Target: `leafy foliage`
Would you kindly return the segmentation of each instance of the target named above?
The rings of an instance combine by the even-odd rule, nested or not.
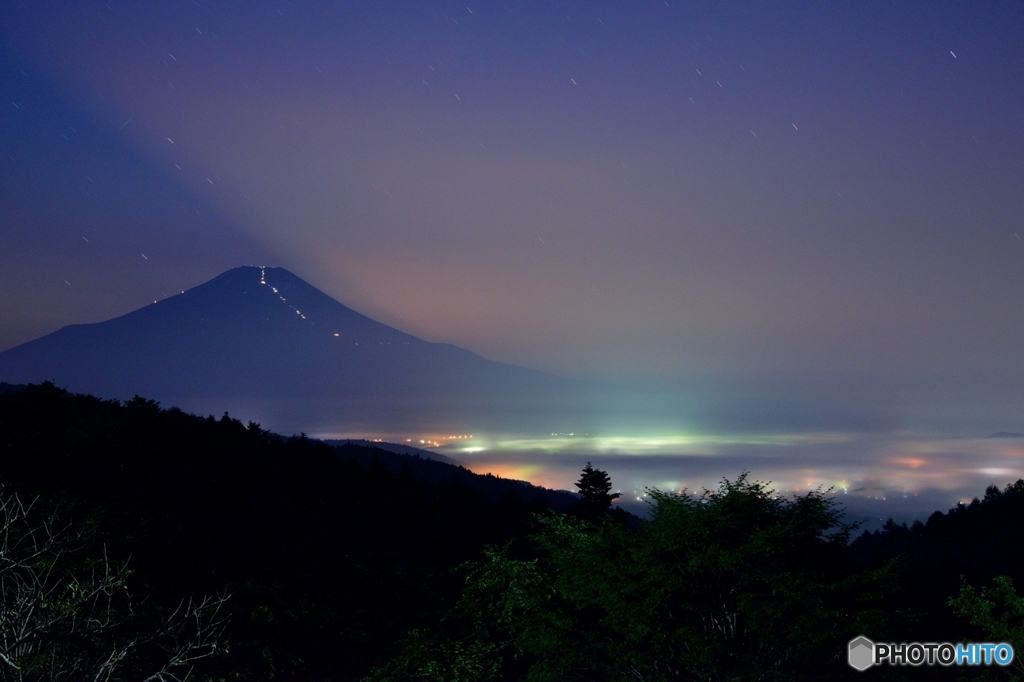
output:
[[[960,593],[949,601],[956,613],[984,631],[987,642],[1008,642],[1016,652],[1024,652],[1024,597],[1020,596],[1014,588],[1012,580],[1007,576],[996,576],[991,586],[983,587],[980,592],[968,584],[962,585]],[[1010,678],[1015,682],[1024,679],[1024,661],[1016,655],[1012,664],[1015,673]]]
[[[76,519],[74,542],[48,550],[1,579],[10,604],[36,580],[46,596],[33,616],[38,637],[1,651],[29,680],[47,655],[55,680],[69,667],[97,671],[112,653],[109,679],[144,679],[174,660],[189,664],[161,673],[218,679],[383,680],[794,680],[853,676],[844,659],[846,641],[860,633],[879,641],[979,641],[988,632],[1019,642],[1020,604],[1009,581],[1024,579],[1024,544],[1012,542],[1024,524],[1024,482],[987,490],[984,498],[909,526],[892,522],[849,543],[853,527],[842,522],[842,510],[826,492],[786,499],[745,475],[693,496],[650,490],[650,519],[643,522],[613,507],[610,477],[588,465],[578,484],[595,504],[552,514],[558,496],[452,466],[357,446],[331,447],[303,436],[285,439],[228,417],[195,417],[142,398],[122,403],[74,395],[45,384],[0,393],[0,482],[46,508],[60,507]],[[180,602],[181,595],[222,593],[231,592],[232,621],[223,638],[197,639],[195,633],[210,632],[213,602]],[[874,670],[873,676],[899,678],[935,672],[924,669]],[[191,663],[185,660],[208,645],[226,653]],[[103,537],[106,554],[87,549],[95,537]],[[977,593],[962,585],[977,585],[1005,576]],[[128,585],[144,600],[128,600]]]
[[[1002,574],[1017,582],[1024,580],[1024,544],[1016,541],[1024,527],[1024,482],[1020,480],[1001,489],[990,485],[981,499],[975,498],[970,504],[960,504],[945,513],[936,511],[924,523],[898,524],[890,520],[878,531],[863,534],[852,542],[854,559],[863,566],[871,568],[894,564],[897,589],[887,597],[888,609],[893,616],[885,635],[888,641],[951,641],[959,637],[979,642],[984,633],[949,605],[950,598],[960,593],[963,584],[984,585]]]
[[[462,626],[444,632],[445,639],[458,638],[464,648],[487,652],[500,675],[478,679],[571,680],[734,680],[817,679],[845,672],[845,643],[878,614],[871,597],[887,579],[886,571],[856,572],[848,555],[849,527],[841,522],[841,513],[831,498],[818,492],[788,500],[744,476],[698,496],[651,491],[652,517],[639,531],[607,519],[596,523],[567,515],[549,514],[538,517],[539,529],[533,538],[532,556],[524,556],[522,546],[493,550],[470,570],[462,600],[448,621]],[[430,668],[421,645],[414,675]],[[394,668],[374,679],[400,679]]]

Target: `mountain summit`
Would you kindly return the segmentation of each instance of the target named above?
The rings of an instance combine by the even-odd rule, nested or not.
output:
[[[123,400],[137,394],[191,411],[220,413],[225,410],[282,431],[328,432],[383,430],[392,432],[427,429],[437,432],[487,428],[503,430],[515,419],[516,425],[550,429],[550,410],[566,413],[566,406],[579,405],[585,386],[579,382],[492,361],[452,345],[428,342],[358,314],[282,268],[238,267],[186,292],[105,322],[67,326],[51,334],[0,353],[0,382],[21,383],[50,380],[70,390]]]

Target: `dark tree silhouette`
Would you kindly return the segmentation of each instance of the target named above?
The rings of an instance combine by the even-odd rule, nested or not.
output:
[[[620,493],[611,493],[612,484],[607,472],[593,468],[589,461],[582,470],[581,479],[574,485],[579,489],[585,506],[596,511],[606,511],[615,499],[620,498]]]
[[[172,616],[182,596],[230,593],[233,617],[217,655],[174,669],[193,682],[209,679],[273,679],[277,682],[357,682],[393,652],[403,634],[433,624],[457,602],[465,580],[452,569],[477,557],[486,545],[501,545],[531,529],[532,515],[556,504],[567,509],[577,497],[491,476],[478,476],[459,466],[352,444],[335,447],[309,438],[285,438],[228,417],[199,417],[140,398],[123,403],[73,395],[50,384],[0,393],[0,484],[28,500],[39,499],[37,510],[62,509],[77,520],[70,532],[83,531],[82,551],[50,552],[30,568],[45,572],[61,600],[49,599],[30,614],[36,620],[53,611],[72,619],[74,642],[101,664],[131,645],[130,656],[116,662],[123,680],[143,680],[169,661],[176,665],[185,659],[172,646],[196,644],[194,622],[198,602],[186,603]],[[65,610],[67,594],[81,601],[87,584],[107,589],[107,565],[113,576],[131,558],[128,586],[146,598],[130,602],[124,588],[115,590],[114,627],[95,631],[90,601],[76,611]],[[6,570],[3,492],[0,488],[0,598],[37,573]],[[0,679],[31,679],[5,663],[5,656],[26,671],[0,636]],[[68,666],[75,681],[94,678],[85,663]],[[0,601],[0,626],[13,615],[6,602]],[[109,552],[110,562],[99,551],[100,539]],[[24,619],[11,627],[24,632]]]
[[[844,655],[846,644],[859,632],[885,632],[885,596],[890,588],[890,571],[864,570],[851,560],[848,539],[853,527],[843,522],[844,511],[831,495],[819,491],[791,498],[783,497],[762,483],[748,481],[745,473],[699,495],[667,493],[649,488],[650,517],[633,525],[591,520],[568,514],[538,515],[533,547],[511,544],[485,552],[485,558],[470,567],[461,601],[438,630],[410,637],[403,652],[368,679],[373,682],[404,682],[411,679],[624,682],[629,680],[787,682],[853,679]],[[583,483],[593,480],[598,490],[608,490],[604,473],[584,470]]]

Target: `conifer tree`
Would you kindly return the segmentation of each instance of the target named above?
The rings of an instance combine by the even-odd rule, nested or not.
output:
[[[596,511],[606,511],[615,499],[620,498],[620,493],[611,493],[612,484],[607,472],[593,468],[591,463],[587,462],[582,471],[581,478],[575,485],[579,489],[585,505]]]

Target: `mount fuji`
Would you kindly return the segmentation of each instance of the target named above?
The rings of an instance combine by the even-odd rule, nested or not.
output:
[[[333,434],[376,431],[454,433],[482,429],[498,432],[557,429],[586,417],[596,385],[492,361],[450,344],[428,342],[375,321],[347,307],[282,268],[238,267],[183,293],[104,322],[70,326],[0,353],[0,381],[11,383],[51,381],[71,391],[124,400],[138,394],[187,411],[218,414],[225,411],[281,431]]]

